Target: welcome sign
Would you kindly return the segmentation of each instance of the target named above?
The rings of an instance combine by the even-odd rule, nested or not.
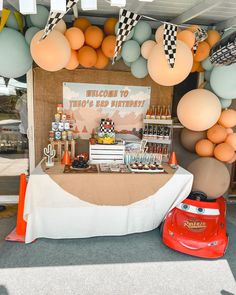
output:
[[[112,85],[102,84],[72,83],[65,82],[63,85],[63,103],[65,112],[75,120],[75,127],[77,131],[82,137],[86,137],[96,130],[94,129],[99,126],[101,118],[109,118],[114,120],[116,133],[131,134],[138,136],[139,131],[142,127],[144,117],[149,107],[150,101],[151,87],[133,86]]]

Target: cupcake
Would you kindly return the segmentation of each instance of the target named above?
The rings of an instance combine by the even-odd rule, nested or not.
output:
[[[146,163],[143,167],[144,170],[149,170],[149,165],[147,164]]]
[[[143,169],[143,164],[139,163],[138,165],[138,169],[141,170]]]
[[[131,169],[138,169],[138,166],[136,164],[132,164],[131,167]]]
[[[151,170],[156,170],[156,165],[154,164],[150,164],[149,167]]]

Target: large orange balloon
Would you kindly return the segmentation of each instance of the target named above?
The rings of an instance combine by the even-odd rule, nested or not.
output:
[[[90,68],[94,66],[96,64],[97,60],[97,54],[95,50],[92,47],[88,46],[83,46],[78,52],[78,60],[81,65],[86,68]]]
[[[50,71],[57,71],[65,67],[68,63],[70,59],[71,55],[71,50],[69,42],[63,34],[56,30],[54,30],[43,40],[39,41],[45,31],[41,30],[34,36],[31,42],[30,48],[32,56],[34,60],[39,66],[45,70]]]
[[[223,162],[227,162],[231,160],[233,158],[234,154],[234,148],[230,145],[227,143],[221,143],[216,146],[214,150],[214,154],[215,158]]]
[[[194,33],[189,30],[182,30],[184,31],[180,31],[177,35],[177,39],[184,42],[190,49],[192,48],[195,42],[195,37]]]
[[[206,139],[201,139],[203,140],[198,141],[195,147],[196,152],[199,156],[204,157],[209,157],[213,156],[214,152],[214,145],[210,140]]]
[[[225,109],[227,110],[223,110],[219,119],[218,123],[226,128],[231,128],[235,126],[236,124],[236,111],[232,109]]]
[[[71,55],[70,59],[68,63],[65,67],[65,68],[69,70],[73,70],[77,68],[79,65],[78,57],[77,55],[77,51],[71,49]]]
[[[73,26],[76,27],[80,29],[84,32],[85,32],[88,27],[92,25],[91,24],[89,20],[87,18],[81,17],[82,18],[77,18],[74,22]]]
[[[207,58],[209,55],[210,51],[210,47],[207,42],[203,41],[198,44],[198,47],[195,55],[194,56],[194,60],[200,62]]]
[[[234,148],[235,152],[236,150],[236,133],[231,133],[233,134],[229,134],[226,139],[225,142],[227,143]]]
[[[84,44],[85,40],[84,34],[83,34],[82,30],[79,29],[75,27],[72,27],[65,31],[65,36],[69,42],[71,47],[71,49],[76,50],[80,49]]]
[[[100,47],[102,43],[103,39],[103,32],[99,27],[95,26],[91,26],[87,28],[85,32],[85,40],[86,44],[96,49]]]
[[[227,136],[227,132],[225,128],[222,126],[218,124],[216,124],[207,131],[207,136],[210,141],[216,144],[218,144],[224,142]]]
[[[105,21],[104,26],[104,31],[106,35],[115,35],[115,26],[118,20],[116,18],[110,17],[112,18],[109,18]]]
[[[159,44],[155,45],[151,51],[148,60],[148,71],[151,77],[154,81],[160,85],[167,86],[172,86],[181,83],[189,74],[191,70],[193,62],[193,59],[191,51],[187,45],[181,41],[177,40],[177,44],[176,57],[174,68],[171,68],[169,64],[165,55],[164,50],[163,44]]]
[[[99,69],[103,69],[107,66],[109,62],[109,58],[104,55],[102,50],[100,49],[102,48],[100,48],[96,50],[97,54],[97,61],[95,65],[95,68]]]
[[[210,48],[214,46],[221,38],[221,36],[219,32],[215,30],[208,30],[207,32],[208,36],[206,40],[205,41],[209,44]]]
[[[115,49],[116,43],[116,36],[112,35],[108,35],[110,36],[105,37],[102,43],[102,47],[101,47],[103,52],[106,57],[111,58],[114,56]]]
[[[177,110],[178,117],[181,123],[187,128],[194,131],[201,131],[206,130],[212,127],[218,120],[220,116],[221,112],[221,105],[217,96],[213,93],[207,90],[203,89],[194,89],[185,94],[178,103]]]

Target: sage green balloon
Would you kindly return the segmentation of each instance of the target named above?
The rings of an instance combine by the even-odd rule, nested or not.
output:
[[[147,60],[142,57],[139,57],[136,61],[131,64],[131,73],[137,78],[141,78],[139,79],[146,77],[148,74],[147,64]]]
[[[132,63],[130,62],[128,62],[123,59],[123,63],[124,62],[126,66],[131,67]]]
[[[30,45],[31,41],[36,33],[40,31],[40,29],[36,27],[30,27],[32,28],[28,28],[25,34],[25,38],[27,43]]]
[[[0,76],[8,78],[16,78],[22,76],[27,73],[31,66],[33,61],[31,56],[29,47],[23,35],[19,32],[13,29],[9,28],[4,28],[0,34]]]
[[[18,24],[13,10],[11,10],[11,12],[7,20],[6,25],[8,27],[16,30],[19,31],[20,29]],[[24,18],[22,14],[21,16],[23,21],[23,24],[25,24]]]
[[[131,63],[138,59],[140,55],[141,51],[140,46],[138,42],[134,40],[131,40],[124,42],[121,53],[122,58],[126,61]]]
[[[134,27],[127,36],[125,40],[126,41],[130,40],[133,36],[134,34]],[[117,22],[115,26],[115,33],[117,36],[118,30],[119,22]]]
[[[37,14],[32,14],[30,15],[30,19],[33,25],[33,26],[37,27],[41,29],[44,29],[47,23],[48,17],[49,17],[49,13],[48,9],[44,6],[40,5],[37,5]]]
[[[141,45],[142,44],[146,41],[150,39],[152,34],[152,29],[149,23],[148,23],[144,21],[139,21],[137,25],[135,26],[133,38],[135,40]]]
[[[203,68],[207,71],[212,71],[213,67],[214,67],[210,61],[210,60],[209,56],[208,58],[202,61],[201,64]]]

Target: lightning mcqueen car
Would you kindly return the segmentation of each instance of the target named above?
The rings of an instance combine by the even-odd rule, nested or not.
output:
[[[161,229],[163,241],[165,245],[177,251],[194,256],[206,258],[218,258],[223,256],[226,250],[228,243],[228,236],[226,232],[226,203],[224,198],[220,197],[215,200],[208,201],[206,196],[202,193],[198,192],[192,192],[189,197],[168,213],[165,220],[162,225]]]

